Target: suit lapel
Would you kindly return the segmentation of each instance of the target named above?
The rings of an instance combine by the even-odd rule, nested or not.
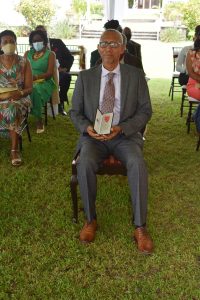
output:
[[[100,88],[101,76],[102,68],[100,64],[91,74],[92,90],[93,99],[92,104],[93,102],[93,108],[94,118],[96,117],[96,113],[97,109],[99,106],[99,102]]]
[[[121,103],[120,116],[120,120],[122,117],[122,113],[124,110],[125,100],[127,97],[126,98],[128,86],[128,71],[125,67],[125,65],[121,64],[120,64],[121,80]],[[126,80],[123,79],[126,78]]]

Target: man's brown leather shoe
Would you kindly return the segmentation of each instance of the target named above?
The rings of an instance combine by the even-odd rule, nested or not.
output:
[[[138,250],[144,254],[151,254],[153,250],[153,242],[151,238],[148,234],[145,228],[146,227],[139,227],[135,230],[134,235],[134,239],[137,244]]]
[[[86,222],[84,226],[80,232],[80,236],[79,237],[81,242],[85,243],[89,243],[93,241],[95,237],[95,235],[97,228],[97,221],[94,219],[93,221],[89,223],[90,222]]]

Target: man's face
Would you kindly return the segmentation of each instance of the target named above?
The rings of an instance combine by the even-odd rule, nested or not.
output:
[[[103,66],[104,65],[112,65],[115,67],[116,67],[120,60],[120,56],[123,54],[124,50],[124,46],[122,45],[122,41],[119,34],[115,32],[108,31],[103,34],[101,38],[98,46],[98,50],[102,59]]]

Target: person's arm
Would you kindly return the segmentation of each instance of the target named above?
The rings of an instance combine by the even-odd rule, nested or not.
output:
[[[31,94],[33,85],[33,80],[32,71],[30,63],[28,59],[26,59],[25,69],[25,73],[24,78],[25,78],[24,83],[24,87],[22,91],[21,91],[23,94],[23,96],[27,96],[27,95]]]
[[[178,58],[176,64],[176,71],[181,73],[185,73],[186,71],[185,64],[186,54],[186,50],[184,47],[180,52],[178,56]]]
[[[81,133],[86,133],[87,131],[88,126],[92,126],[93,128],[93,124],[89,121],[85,115],[84,110],[84,86],[82,77],[82,73],[81,71],[77,79],[73,95],[72,100],[72,107],[70,111],[69,110],[70,117],[77,130]]]
[[[48,67],[46,72],[41,74],[35,75],[33,76],[33,80],[44,79],[48,79],[52,77],[54,73],[55,63],[55,55],[53,51],[51,51],[49,55],[48,63]]]
[[[1,95],[0,100],[6,100],[9,98],[10,101],[14,100],[15,101],[27,96],[27,95],[31,94],[32,90],[32,85],[33,81],[32,72],[29,60],[27,59],[25,60],[24,75],[24,86],[22,90],[18,90],[11,92],[9,92],[9,96],[10,97],[6,96],[7,93]]]
[[[137,56],[140,60],[142,63],[142,57],[141,50],[141,46],[142,45],[138,44],[137,51]]]
[[[62,71],[69,72],[71,68],[74,61],[74,57],[71,53],[67,47],[61,39],[55,39],[54,43],[53,44],[55,47],[56,58],[58,59],[60,65],[59,67],[59,71]],[[52,47],[53,52],[54,51],[54,47]]]
[[[130,136],[137,133],[137,132],[141,132],[142,130],[150,119],[152,114],[152,110],[151,103],[148,86],[143,73],[141,72],[143,71],[139,71],[140,73],[138,81],[137,94],[134,91],[133,99],[135,94],[135,97],[137,97],[137,105],[135,113],[131,116],[118,124],[122,130],[122,131],[126,136]]]
[[[190,51],[187,53],[186,62],[186,66],[189,77],[190,77],[198,82],[200,82],[200,75],[194,72],[192,65],[192,63]]]

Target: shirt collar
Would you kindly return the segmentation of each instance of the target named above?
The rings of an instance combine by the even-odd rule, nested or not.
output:
[[[106,70],[102,64],[102,76],[104,77],[108,75],[108,73],[112,72],[113,73],[118,75],[119,73],[120,75],[120,64],[118,64],[116,68],[112,71],[108,71],[107,68]]]

